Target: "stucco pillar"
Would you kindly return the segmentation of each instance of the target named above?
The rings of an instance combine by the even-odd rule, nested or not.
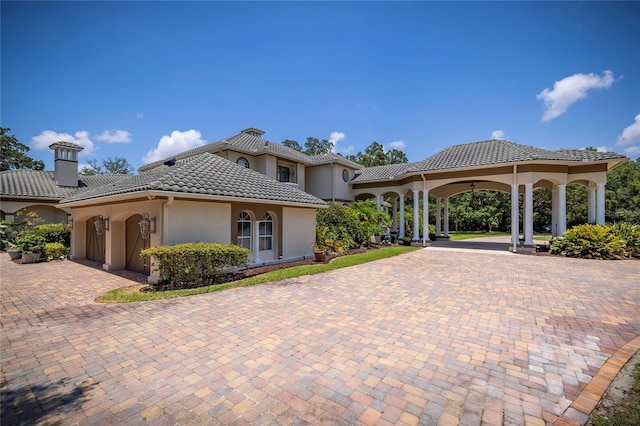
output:
[[[259,257],[259,227],[260,221],[256,221],[254,222],[253,243],[253,262],[255,263],[259,263],[262,261]]]
[[[558,185],[558,236],[562,236],[566,229],[566,185]]]
[[[418,241],[419,239],[419,190],[413,190],[413,240]]]
[[[393,233],[397,232],[397,197],[393,199],[392,221],[391,232]]]
[[[511,227],[512,247],[514,252],[516,252],[519,241],[519,207],[518,186],[515,182],[511,187]]]
[[[558,236],[558,191],[556,187],[551,190],[552,198],[551,196],[552,208],[552,217],[551,232],[553,237]]]
[[[436,236],[439,237],[441,236],[441,197],[437,197],[436,200]]]
[[[430,241],[429,236],[429,211],[428,192],[426,189],[423,193],[423,245]]]
[[[449,197],[445,197],[447,198],[444,198],[444,233],[445,237],[449,237]]]
[[[399,205],[400,213],[399,235],[399,239],[405,237],[406,230],[405,221],[405,199],[404,194],[400,194],[400,201]]]
[[[525,200],[524,225],[525,245],[533,245],[533,183],[525,183]]]
[[[382,205],[382,196],[380,195],[376,195],[376,203],[378,208],[380,208]]]
[[[596,223],[600,225],[605,225],[605,184],[601,183],[598,183],[596,193]]]
[[[595,223],[596,221],[596,188],[590,187],[587,188],[588,194],[588,223]]]

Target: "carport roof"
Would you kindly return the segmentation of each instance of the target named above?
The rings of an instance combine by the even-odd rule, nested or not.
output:
[[[354,183],[370,181],[376,181],[395,178],[410,174],[433,171],[450,170],[493,165],[515,164],[524,162],[539,161],[565,163],[585,163],[607,161],[626,161],[626,156],[617,153],[582,150],[547,150],[503,140],[488,140],[473,143],[454,145],[420,162],[375,167],[363,169],[354,179]]]
[[[303,204],[321,207],[327,204],[323,201],[290,185],[279,182],[253,170],[245,168],[213,154],[206,153],[199,155],[174,162],[170,162],[137,175],[128,175],[125,179],[79,194],[71,196],[61,201],[63,205],[75,202],[100,198],[109,196],[146,191],[163,191],[181,194],[194,194],[224,197],[247,199],[266,202],[280,202],[290,204]]]

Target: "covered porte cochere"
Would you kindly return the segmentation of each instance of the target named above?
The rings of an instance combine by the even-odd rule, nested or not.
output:
[[[510,193],[511,250],[515,251],[518,247],[535,248],[533,240],[533,218],[534,214],[533,191],[538,188],[546,188],[552,192],[552,215],[551,232],[553,236],[562,236],[566,229],[566,188],[568,184],[579,184],[587,188],[588,222],[600,224],[605,223],[605,189],[607,173],[628,159],[624,156],[616,153],[585,150],[563,150],[551,151],[502,140],[491,140],[452,146],[421,162],[400,164],[363,169],[351,182],[355,198],[375,196],[378,206],[382,205],[385,197],[392,199],[392,233],[396,233],[399,238],[410,236],[414,244],[429,245],[428,225],[434,223],[437,236],[449,237],[449,198],[454,195],[473,190],[492,190]],[[419,211],[420,197],[424,206],[421,230],[419,214],[414,215],[411,235],[406,230],[404,214],[407,195],[413,200],[413,211]],[[436,218],[429,218],[429,194],[436,199]],[[520,240],[520,214],[523,218],[522,232],[524,240]],[[520,194],[524,195],[522,213],[520,209]]]

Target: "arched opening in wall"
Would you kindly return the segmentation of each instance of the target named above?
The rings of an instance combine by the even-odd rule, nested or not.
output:
[[[125,268],[134,271],[149,275],[150,269],[149,260],[144,260],[140,259],[140,252],[144,249],[149,247],[150,239],[143,239],[140,230],[139,222],[143,219],[139,213],[130,217],[126,221],[126,257]]]
[[[568,229],[574,226],[588,223],[588,197],[587,182],[584,181],[569,183],[566,188],[566,227]]]
[[[105,262],[105,236],[104,232],[99,236],[94,223],[97,217],[95,216],[89,219],[86,224],[86,258],[90,260],[97,261],[103,263]]]
[[[266,260],[275,259],[275,226],[275,222],[272,213],[268,212],[263,215],[258,227],[260,258]]]

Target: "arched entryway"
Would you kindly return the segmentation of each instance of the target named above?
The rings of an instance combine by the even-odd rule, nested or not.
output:
[[[126,259],[125,268],[134,271],[149,275],[150,269],[148,262],[140,259],[140,252],[145,248],[149,248],[149,239],[143,239],[140,230],[139,222],[143,219],[139,213],[130,217],[126,221]]]
[[[86,258],[90,260],[97,261],[103,263],[105,262],[105,235],[103,230],[102,235],[98,235],[95,224],[96,216],[89,218],[86,225]]]

